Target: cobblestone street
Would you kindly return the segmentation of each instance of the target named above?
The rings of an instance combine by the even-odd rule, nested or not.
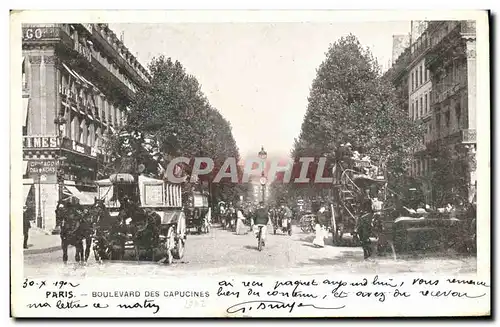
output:
[[[126,262],[109,262],[101,265],[96,263],[92,252],[86,267],[80,267],[74,264],[74,249],[70,248],[68,266],[62,264],[62,254],[60,250],[48,253],[25,255],[24,274],[31,277],[58,274],[79,276],[80,275],[116,277],[120,276],[173,275],[220,275],[231,276],[240,274],[275,275],[288,275],[292,273],[311,274],[331,272],[370,273],[428,272],[457,274],[476,272],[476,258],[459,256],[450,253],[409,255],[398,256],[396,262],[390,254],[364,261],[361,247],[332,247],[331,239],[327,239],[325,248],[316,248],[312,245],[313,235],[303,233],[295,225],[292,236],[285,235],[279,232],[274,236],[270,227],[266,246],[262,252],[257,251],[254,234],[238,235],[216,227],[208,234],[188,236],[184,258],[170,266],[156,263],[130,261]],[[111,264],[114,269],[108,269]]]

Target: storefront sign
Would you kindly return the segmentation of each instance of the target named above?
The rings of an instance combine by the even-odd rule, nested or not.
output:
[[[37,183],[45,184],[48,183],[56,183],[57,181],[56,175],[57,169],[57,162],[54,160],[34,160],[28,162],[28,173],[29,177],[33,179]]]
[[[95,148],[91,148],[90,146],[65,138],[63,141],[63,148],[64,148],[80,153],[90,156],[94,157],[96,156],[96,152]]]
[[[56,137],[42,136],[24,136],[23,139],[23,147],[26,148],[57,148],[58,146],[58,138]]]

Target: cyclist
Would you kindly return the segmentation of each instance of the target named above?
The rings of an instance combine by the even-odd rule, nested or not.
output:
[[[265,243],[267,231],[267,226],[269,221],[269,217],[268,212],[265,208],[263,203],[262,200],[259,204],[259,208],[257,209],[255,213],[254,224],[254,232],[257,238],[258,238],[259,226],[262,226],[262,243],[265,247]]]

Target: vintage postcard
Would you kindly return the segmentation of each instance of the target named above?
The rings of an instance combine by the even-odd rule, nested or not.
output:
[[[28,11],[11,11],[11,218],[11,316],[16,317],[227,317],[384,317],[491,316],[490,233],[490,136],[489,15],[484,11]]]

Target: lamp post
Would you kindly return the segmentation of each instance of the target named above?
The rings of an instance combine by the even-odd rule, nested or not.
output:
[[[267,178],[266,180],[264,169],[265,171],[265,161],[267,158],[267,154],[262,145],[261,150],[258,154],[258,155],[262,162],[263,166],[263,167],[261,175],[260,182],[262,189],[262,202],[265,202],[265,189],[267,182]]]
[[[42,228],[43,226],[42,222],[41,207],[41,181],[42,169],[43,165],[41,163],[37,163],[32,167],[36,168],[37,173],[38,187],[38,199],[37,214],[36,223],[37,227]]]
[[[57,163],[57,172],[56,172],[58,187],[58,204],[62,200],[63,196],[64,176],[64,162],[66,159],[66,157],[62,156],[63,132],[64,124],[66,123],[66,119],[62,116],[58,116],[54,121],[57,127],[58,132],[59,148],[59,152],[56,157]],[[52,234],[60,234],[60,226],[56,226],[52,232]]]

